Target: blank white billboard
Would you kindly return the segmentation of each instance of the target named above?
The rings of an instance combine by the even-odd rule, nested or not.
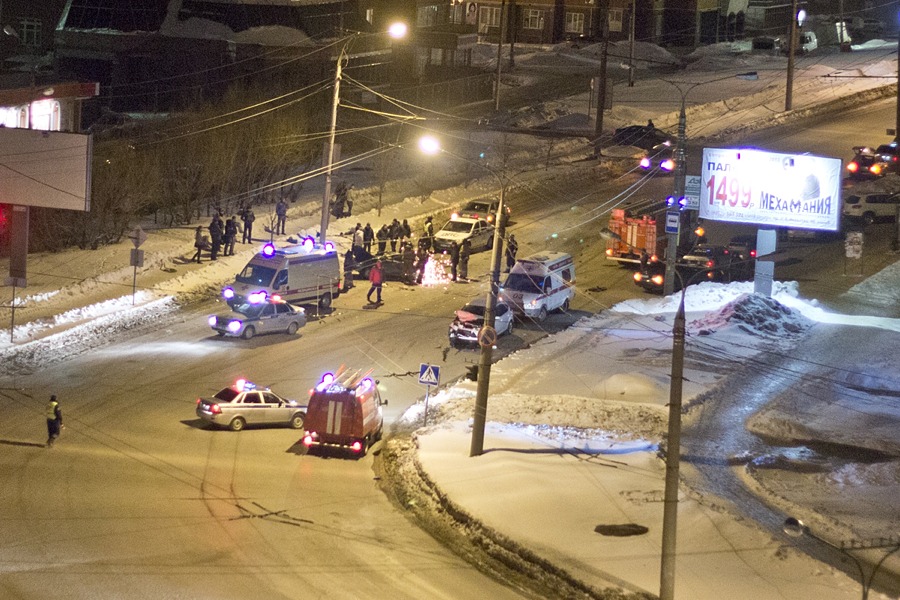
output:
[[[90,165],[92,149],[92,139],[90,135],[0,127],[0,203],[84,211],[88,211],[90,206]]]
[[[701,178],[699,214],[702,219],[832,231],[839,229],[842,163],[840,159],[808,155],[783,154],[751,149],[726,149],[704,148]]]

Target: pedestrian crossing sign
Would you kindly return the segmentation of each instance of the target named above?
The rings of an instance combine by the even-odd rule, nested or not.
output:
[[[440,374],[440,367],[432,365],[423,362],[420,366],[419,383],[421,384],[439,386]]]

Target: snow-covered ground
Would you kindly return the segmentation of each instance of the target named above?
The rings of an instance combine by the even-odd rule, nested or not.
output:
[[[490,526],[516,539],[594,585],[617,585],[630,590],[657,590],[660,543],[662,464],[655,453],[666,429],[672,321],[677,297],[625,302],[503,360],[494,367],[485,456],[468,459],[469,423],[475,386],[464,381],[443,390],[430,400],[438,422],[418,432],[419,460],[450,498]],[[865,358],[846,348],[847,363],[820,365],[824,373],[840,372],[847,389],[855,389],[869,399],[845,418],[836,397],[817,412],[792,414],[789,399],[781,398],[752,419],[753,432],[783,441],[795,436],[871,450],[883,458],[873,462],[843,462],[836,468],[762,470],[758,462],[737,467],[760,494],[788,511],[809,488],[821,497],[824,514],[811,525],[829,540],[870,537],[873,530],[896,535],[900,516],[895,498],[900,486],[896,351],[900,329],[897,319],[852,317],[824,312],[813,299],[798,297],[796,285],[783,281],[771,301],[751,294],[749,284],[691,286],[686,293],[689,354],[728,357],[723,362],[688,361],[684,390],[687,426],[702,410],[701,396],[727,388],[728,374],[763,351],[789,354],[805,338],[834,326],[864,330],[869,345]],[[131,295],[130,242],[94,250],[29,256],[29,287],[16,293],[15,330],[0,330],[2,376],[12,374],[19,363],[35,364],[79,350],[84,340],[142,323],[179,308],[174,298],[207,294],[234,274],[254,250],[239,246],[237,256],[201,265],[188,264],[193,228],[149,231],[146,266],[137,273],[138,293]],[[683,492],[678,569],[679,598],[850,598],[858,596],[858,583],[791,552],[788,545],[730,517],[715,501]],[[783,110],[783,58],[742,53],[735,60],[730,45],[706,51],[670,80],[639,79],[633,88],[617,85],[607,128],[654,119],[656,125],[670,130],[677,118],[682,82],[690,82],[688,132],[693,139],[789,119]],[[856,94],[880,94],[884,79],[833,77],[841,73],[896,74],[895,44],[861,54],[831,55],[799,64],[794,107],[805,109]],[[398,184],[380,217],[374,211],[376,192],[355,172],[357,218],[379,224],[397,217],[417,218],[443,210],[494,182],[447,188],[424,199]],[[511,121],[584,129],[587,94],[570,99],[543,103],[509,117]],[[597,61],[596,48],[559,47],[546,51],[520,51],[517,63],[554,66]],[[900,292],[900,269],[896,264],[848,292],[896,306]],[[290,208],[289,223],[293,231],[314,230],[322,192],[311,182],[308,196]],[[629,538],[606,538],[594,532],[595,525],[629,523],[647,524],[650,533]],[[643,68],[669,54],[656,48],[639,51]],[[753,83],[724,76],[757,68],[760,79]],[[539,141],[520,150],[540,161],[546,149]],[[867,433],[864,440],[843,438],[841,429]],[[419,422],[421,405],[406,414],[406,422]],[[338,222],[328,236],[340,240],[336,230],[350,225]],[[790,464],[811,464],[801,452]],[[869,510],[860,510],[859,502],[870,501]],[[884,568],[898,569],[894,559]]]

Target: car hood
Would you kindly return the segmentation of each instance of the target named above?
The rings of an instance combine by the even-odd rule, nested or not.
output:
[[[247,316],[247,315],[234,311],[230,311],[230,312],[213,315],[217,320],[219,322],[224,322],[226,323],[235,320],[246,322],[256,320],[256,318]]]
[[[465,239],[470,236],[470,233],[461,233],[444,231],[440,231],[434,235],[437,239],[441,239],[453,241],[461,241]]]

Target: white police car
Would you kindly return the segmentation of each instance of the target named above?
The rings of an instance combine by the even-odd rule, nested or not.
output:
[[[235,306],[233,310],[227,314],[211,315],[208,319],[209,326],[220,336],[241,337],[248,340],[257,334],[280,332],[285,332],[291,335],[295,334],[306,322],[305,310],[301,307],[296,307],[282,300],[277,296],[258,298],[256,302],[248,302]]]
[[[307,407],[295,401],[282,398],[268,389],[257,389],[256,385],[240,378],[234,385],[224,388],[210,398],[203,397],[197,398],[196,415],[209,423],[236,431],[240,431],[247,425],[263,424],[268,425],[287,425],[294,429],[301,429],[304,425]]]

